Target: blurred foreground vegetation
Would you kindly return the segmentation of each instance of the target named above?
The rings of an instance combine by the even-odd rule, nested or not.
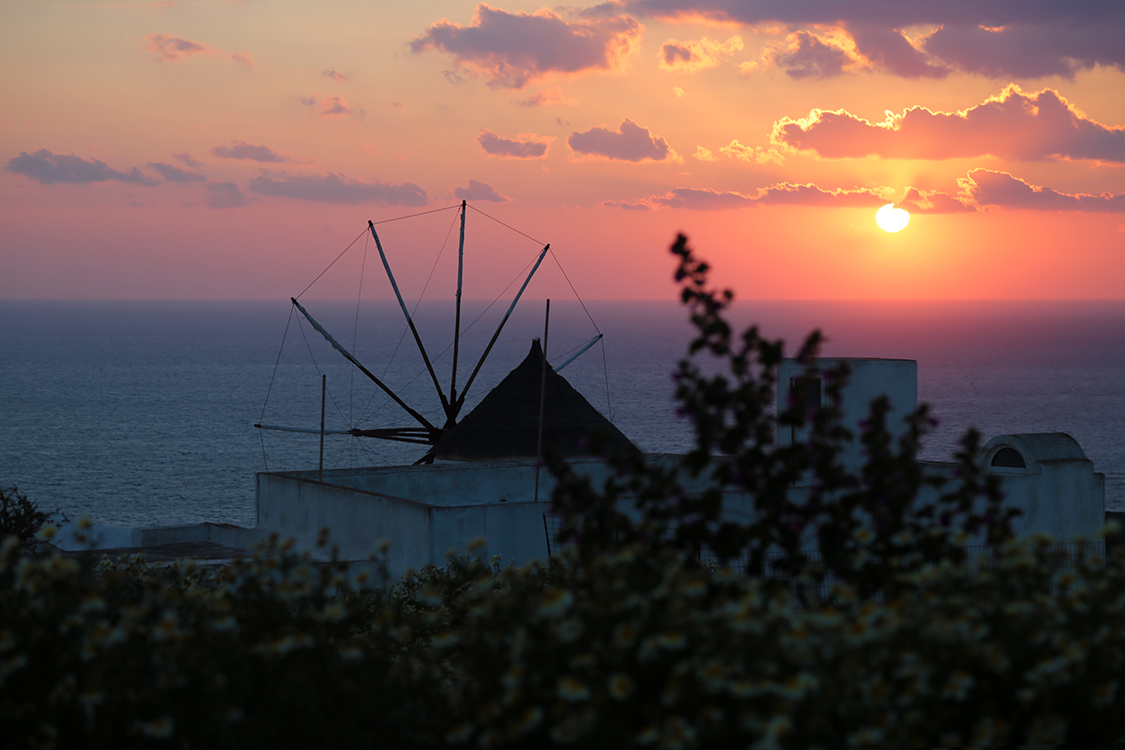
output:
[[[246,559],[215,569],[36,553],[25,534],[10,535],[0,551],[0,735],[6,747],[475,747],[846,748],[1122,742],[1125,736],[1125,555],[1090,545],[1070,555],[1043,539],[1014,542],[998,486],[975,464],[979,438],[970,432],[963,443],[958,481],[946,486],[922,472],[915,457],[930,418],[922,407],[898,436],[886,425],[887,404],[876,402],[862,436],[840,429],[839,392],[847,371],[828,373],[827,405],[810,411],[799,400],[776,414],[769,409],[783,347],[750,329],[736,336],[722,317],[731,295],[707,289],[707,270],[680,239],[675,247],[684,297],[699,335],[677,373],[679,402],[698,439],[678,472],[708,478],[711,490],[689,494],[675,472],[654,472],[636,456],[607,457],[619,471],[598,488],[554,462],[560,485],[552,500],[570,545],[551,562],[518,568],[461,557],[377,587],[343,563],[318,563],[271,538]],[[755,522],[736,524],[722,517],[722,495],[732,490],[754,495]],[[810,437],[801,445],[776,449],[772,435],[782,425],[800,425]],[[857,473],[840,464],[841,445],[862,440],[868,461]],[[809,479],[817,489],[800,505],[787,497],[795,478]],[[971,536],[989,541],[990,553],[978,558],[964,544]],[[934,485],[940,494],[933,504],[914,503],[920,489]],[[811,364],[819,340],[813,335],[800,352]],[[807,555],[801,544],[811,533],[821,554]]]

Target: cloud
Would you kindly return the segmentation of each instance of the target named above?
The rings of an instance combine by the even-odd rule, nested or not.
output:
[[[667,71],[692,72],[719,66],[726,57],[743,50],[743,43],[740,37],[734,36],[723,42],[705,37],[699,40],[687,41],[667,40],[662,46],[658,54],[660,68]]]
[[[643,201],[630,202],[628,201],[622,201],[604,200],[597,204],[598,207],[610,209],[618,209],[630,211],[648,211],[653,210],[653,206]]]
[[[233,140],[229,146],[218,146],[212,149],[210,153],[219,158],[225,159],[248,160],[264,163],[308,163],[307,161],[295,156],[279,152],[265,145],[253,145],[241,140]]]
[[[856,158],[873,155],[884,158],[933,159],[963,158],[990,155],[1006,159],[1029,160],[1080,159],[1125,164],[1125,127],[1104,125],[1090,119],[1054,90],[1048,89],[1028,94],[1011,84],[1000,94],[964,111],[951,113],[932,111],[922,107],[913,107],[898,115],[888,112],[883,123],[873,123],[842,110],[830,111],[814,110],[803,120],[782,119],[774,125],[773,141],[780,146],[800,151],[811,151],[824,158]]]
[[[738,139],[733,139],[729,144],[718,149],[719,153],[736,160],[761,164],[771,162],[780,163],[784,160],[782,155],[776,148],[764,149],[758,149],[741,143]],[[709,154],[713,153],[708,150],[704,149]]]
[[[654,196],[648,200],[655,206],[696,210],[719,210],[752,206],[792,205],[830,207],[859,207],[878,206],[887,202],[888,190],[884,188],[867,188],[824,190],[811,183],[797,184],[784,182],[747,194],[731,191],[717,191],[708,189],[676,188],[662,196]]]
[[[456,197],[462,200],[472,201],[509,202],[509,198],[498,193],[490,186],[474,179],[469,179],[467,187],[456,187],[453,192]]]
[[[910,79],[927,78],[944,78],[952,72],[949,66],[933,58],[923,49],[917,46],[899,29],[872,24],[854,24],[847,27],[856,52],[863,60],[866,68]]]
[[[923,191],[910,186],[905,192],[903,198],[895,202],[898,207],[907,209],[910,213],[929,214],[971,213],[978,210],[976,206],[969,201],[940,191]]]
[[[528,134],[521,134],[518,140],[506,139],[486,129],[482,129],[477,139],[484,151],[488,154],[507,158],[530,159],[541,158],[546,156],[549,144],[552,138]]]
[[[980,25],[951,25],[940,28],[927,39],[924,49],[936,57],[964,71],[996,78],[1012,77],[1027,78],[1058,76],[1070,78],[1079,70],[1092,68],[1100,64],[1125,70],[1125,25],[1119,15],[1116,19],[1104,19],[1110,22],[1075,25],[1069,23],[1004,26],[1000,28],[984,28]],[[1088,5],[1111,5],[1092,2]],[[1119,11],[1124,5],[1115,2]]]
[[[177,183],[186,183],[207,180],[202,174],[186,170],[167,163],[154,162],[150,162],[146,165],[160,174],[166,182]]]
[[[796,80],[807,78],[824,78],[837,76],[848,70],[857,69],[861,64],[851,44],[841,35],[818,34],[803,30],[790,33],[783,42],[768,46],[763,54],[763,65],[785,69],[788,76]],[[748,69],[743,65],[742,72],[747,73]]]
[[[1075,211],[1091,213],[1125,213],[1125,193],[1117,194],[1105,193],[1098,195],[1061,193],[1049,188],[1032,185],[1008,173],[984,169],[969,170],[968,177],[958,179],[962,200],[982,208],[997,207],[1046,211]]]
[[[676,161],[680,158],[668,145],[664,138],[652,136],[649,131],[626,117],[616,132],[602,127],[595,127],[583,132],[575,132],[570,135],[567,142],[573,151],[582,155],[631,162],[650,161]]]
[[[172,156],[179,161],[193,168],[198,168],[203,165],[189,153],[185,151],[186,152],[173,153]]]
[[[213,182],[207,182],[204,186],[208,194],[204,202],[210,208],[218,209],[239,208],[248,205],[250,201],[238,185],[232,182],[219,183]]]
[[[575,74],[593,71],[620,72],[627,59],[639,45],[643,27],[628,16],[607,16],[568,21],[545,7],[532,14],[523,12],[511,13],[482,4],[476,7],[471,25],[463,26],[444,19],[428,27],[422,35],[411,41],[411,48],[417,53],[432,49],[453,55],[459,67],[486,76],[490,87],[521,89],[529,84],[557,74]]]
[[[320,106],[317,116],[331,119],[355,116],[362,119],[366,112],[363,108],[349,105],[343,97],[338,95],[330,95],[320,98],[315,93],[309,96],[298,99],[302,105],[309,107]]]
[[[175,62],[196,55],[209,55],[222,54],[221,50],[212,47],[204,43],[186,39],[167,33],[148,33],[141,38],[147,43],[145,51],[160,61]]]
[[[266,172],[250,181],[249,187],[252,191],[261,195],[317,202],[354,205],[367,202],[390,206],[423,206],[430,201],[425,190],[413,183],[392,184],[377,180],[366,182],[349,178],[345,175],[333,173],[322,175],[293,175],[281,173]]]
[[[335,69],[330,69],[323,71],[322,75],[329,78],[335,82],[342,84],[347,82],[351,78],[352,74],[350,73],[342,72]]]
[[[143,36],[142,40],[146,43],[145,51],[156,59],[165,62],[176,62],[196,55],[211,56],[227,56],[227,53],[220,49],[201,42],[187,39],[168,33],[150,33]],[[237,64],[249,69],[255,66],[254,60],[249,52],[229,53],[229,58]]]
[[[829,208],[876,208],[889,202],[918,214],[972,213],[989,210],[1006,209],[1043,211],[1074,211],[1090,213],[1125,213],[1125,193],[1068,194],[1031,184],[1008,173],[985,169],[972,169],[965,178],[957,179],[957,192],[926,191],[907,186],[901,199],[895,200],[896,190],[889,187],[867,187],[827,190],[810,183],[798,184],[783,182],[747,193],[700,188],[680,187],[636,201],[601,201],[599,207],[638,210],[667,208],[706,211],[733,210],[762,206],[799,206]]]
[[[692,157],[700,161],[709,162],[713,162],[719,160],[712,151],[702,146],[697,146],[696,152],[695,152]]]
[[[904,2],[900,0],[853,0],[849,2],[793,2],[789,0],[616,0],[611,7],[614,12],[631,12],[673,22],[693,23],[706,22],[761,28],[780,25],[784,33],[813,29],[846,32],[859,65],[840,64],[843,58],[820,46],[835,47],[817,33],[800,40],[792,61],[798,76],[823,76],[871,69],[909,78],[941,77],[954,70],[1000,78],[1033,78],[1057,75],[1072,76],[1076,71],[1102,65],[1125,70],[1125,3],[1109,0],[1065,3],[1054,0],[945,0],[941,2]],[[921,27],[935,30],[909,41],[900,30]],[[787,61],[778,59],[784,68]]]
[[[317,116],[330,118],[343,117],[348,117],[358,113],[339,95],[332,95],[324,98],[321,103],[321,109]]]
[[[555,86],[542,90],[531,96],[523,99],[513,100],[514,103],[520,106],[529,107],[549,106],[553,105],[576,106],[580,103],[577,99],[570,97],[566,97],[559,87]]]
[[[41,149],[31,154],[24,152],[8,161],[6,170],[26,176],[42,184],[49,185],[60,183],[71,184],[87,184],[112,181],[150,186],[155,185],[155,181],[135,167],[126,172],[113,169],[104,162],[96,159],[85,160],[75,155],[55,154],[46,149]]]

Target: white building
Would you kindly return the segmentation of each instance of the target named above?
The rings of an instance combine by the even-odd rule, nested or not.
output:
[[[540,472],[536,499],[536,460],[524,457],[504,460],[464,461],[405,467],[262,473],[257,476],[257,535],[273,533],[294,538],[299,548],[313,548],[319,529],[328,528],[344,559],[364,560],[382,539],[391,543],[388,571],[392,576],[433,563],[441,565],[449,552],[465,552],[468,544],[483,537],[485,543],[472,554],[520,563],[548,558],[547,500],[555,483],[546,471]],[[1013,524],[1018,535],[1046,532],[1063,542],[1077,535],[1092,535],[1104,525],[1104,481],[1074,439],[1062,433],[996,436],[986,444],[982,460],[987,469],[1001,478],[1007,504],[1023,511]],[[887,394],[892,405],[888,425],[904,428],[903,418],[917,407],[917,363],[910,360],[848,359],[852,374],[842,396],[845,425],[856,435],[874,397]],[[791,393],[806,399],[823,398],[824,384],[816,382],[838,359],[821,359],[812,373],[794,361],[786,361],[779,372],[778,404],[787,404]],[[575,470],[590,475],[597,485],[606,476],[607,466],[595,457],[571,458]],[[752,498],[730,493],[724,508],[734,518],[753,514]],[[923,462],[928,472],[951,477],[953,463]],[[857,467],[863,460],[857,445],[845,451],[844,462]],[[800,431],[787,430],[777,436],[781,446],[801,439]],[[652,455],[650,462],[675,465],[678,456]]]

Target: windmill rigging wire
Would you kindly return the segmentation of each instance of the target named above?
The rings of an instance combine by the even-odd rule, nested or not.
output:
[[[311,345],[305,332],[304,327],[298,320],[300,330],[304,341],[308,350],[311,359],[318,375],[323,374],[313,352]],[[343,413],[331,389],[324,387],[328,395],[341,420],[347,423],[348,420],[344,417]]]
[[[455,215],[428,275],[422,290],[410,315],[415,316],[438,264],[447,246],[457,219]],[[385,379],[409,328],[407,323],[403,329],[395,348],[388,360],[380,379]],[[367,416],[369,408],[379,393],[374,391],[361,413],[360,421],[362,422]],[[385,405],[389,399],[385,399],[375,413]],[[417,374],[410,382],[417,378]]]
[[[364,229],[330,264],[299,293],[296,297],[298,299],[306,292],[329,270],[344,256],[348,251],[368,230]]]
[[[292,321],[294,309],[290,305],[289,314],[278,353],[267,390],[259,420],[259,425],[264,419],[265,413],[276,377],[277,371],[284,347],[288,331]],[[259,434],[261,441],[264,468],[268,471],[268,459],[266,453],[264,434],[264,430],[259,430]]]
[[[541,246],[547,244],[539,240],[484,212],[472,205],[465,204],[470,208],[493,221],[526,238],[536,243]]]
[[[362,259],[357,292],[357,297],[353,330],[352,352],[357,352],[358,327],[360,307],[367,254],[369,243],[365,240],[363,257]],[[354,382],[355,368],[349,368],[349,423],[354,415]]]

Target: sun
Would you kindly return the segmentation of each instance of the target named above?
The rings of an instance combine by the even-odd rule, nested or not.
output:
[[[876,215],[876,222],[882,229],[890,233],[895,233],[900,231],[906,227],[910,220],[910,214],[904,209],[895,208],[894,203],[888,203],[880,208]]]

